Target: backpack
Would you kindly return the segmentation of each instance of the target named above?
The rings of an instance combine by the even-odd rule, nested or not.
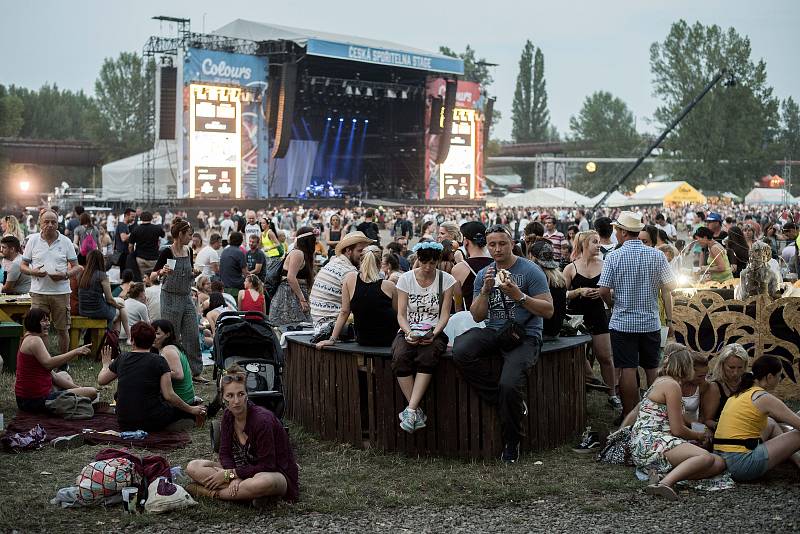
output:
[[[94,410],[91,399],[77,395],[68,391],[64,391],[52,400],[47,400],[45,403],[46,408],[51,414],[67,420],[74,420],[89,419],[94,416]]]
[[[282,275],[285,261],[285,257],[278,261],[275,261],[269,265],[264,275],[264,291],[267,310],[282,280]]]
[[[98,249],[98,245],[91,232],[87,231],[85,236],[81,242],[80,249],[80,254],[85,257],[92,251]]]
[[[112,459],[96,461],[85,466],[77,477],[76,484],[78,488],[77,499],[80,503],[87,504],[98,503],[106,497],[119,493],[124,488],[135,484],[137,476],[133,463],[128,458],[112,458]]]
[[[162,513],[192,506],[197,504],[184,488],[179,485],[173,483],[164,477],[160,477],[150,483],[148,487],[148,496],[145,505],[145,511],[149,513]]]

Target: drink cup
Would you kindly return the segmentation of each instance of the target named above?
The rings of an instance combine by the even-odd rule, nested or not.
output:
[[[205,424],[206,420],[206,413],[196,414],[195,419],[196,427],[199,428],[203,428]]]
[[[122,496],[125,509],[130,513],[135,513],[138,499],[138,488],[134,487],[126,487],[122,489]]]
[[[176,266],[176,260],[174,259],[167,259],[166,262],[167,266],[171,269],[174,270]]]

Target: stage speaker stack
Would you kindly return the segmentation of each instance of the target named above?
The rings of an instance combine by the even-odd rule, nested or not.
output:
[[[272,149],[272,158],[283,158],[288,151],[291,139],[291,126],[293,122],[293,115],[297,86],[297,64],[294,62],[288,62],[283,64],[281,71],[280,87],[278,91],[276,111],[275,133],[274,142]]]
[[[432,97],[430,115],[430,125],[429,130],[430,134],[440,134],[442,131],[442,124],[443,118],[442,114],[443,106],[443,100],[441,96]]]
[[[457,80],[453,79],[446,80],[446,88],[444,102],[444,119],[442,122],[442,134],[439,138],[439,148],[435,163],[440,164],[446,160],[449,152],[452,128],[452,122],[455,105],[457,88]]]
[[[264,113],[265,123],[270,136],[275,136],[278,101],[282,67],[279,65],[270,65],[268,73],[268,85],[264,101]]]
[[[170,66],[161,66],[159,74],[158,129],[158,140],[172,140],[176,139],[176,117],[177,95],[177,68]]]

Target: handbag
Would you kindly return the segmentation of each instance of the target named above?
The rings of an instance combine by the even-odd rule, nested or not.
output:
[[[284,269],[285,257],[278,261],[276,261],[270,264],[264,276],[264,293],[269,297],[268,301],[271,301],[275,294],[282,280],[282,274]]]

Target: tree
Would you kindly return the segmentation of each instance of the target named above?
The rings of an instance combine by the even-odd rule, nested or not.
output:
[[[22,103],[22,125],[18,132],[19,137],[30,138],[53,139],[70,139],[79,140],[88,139],[90,134],[88,118],[93,105],[91,98],[81,91],[77,92],[62,90],[56,85],[45,84],[38,91],[20,87],[11,86],[8,93],[18,98]]]
[[[16,137],[24,124],[23,113],[24,109],[24,105],[21,99],[15,95],[9,94],[5,87],[0,84],[0,137]]]
[[[520,56],[519,67],[512,107],[512,137],[515,143],[523,143],[547,141],[557,137],[557,132],[550,126],[547,102],[546,84],[544,77],[544,59],[542,51],[527,40]]]
[[[512,138],[514,142],[519,143],[528,142],[531,138],[531,126],[532,76],[534,47],[530,40],[527,40],[522,51],[519,62],[519,72],[517,77],[515,90],[512,105]]]
[[[154,85],[155,65],[152,61],[144,68],[142,58],[136,53],[122,52],[116,60],[109,58],[105,60],[95,83],[96,111],[93,116],[93,130],[94,136],[108,159],[118,159],[152,148],[152,132],[147,120],[147,113],[154,97]]]
[[[791,160],[800,159],[800,106],[794,101],[792,97],[788,97],[781,105],[781,130],[779,135],[780,147],[782,153],[781,157],[790,159]]]
[[[667,37],[662,43],[654,43],[650,49],[650,61],[655,95],[662,99],[663,104],[657,108],[654,118],[663,125],[668,124],[720,69],[726,68],[735,75],[737,85],[728,87],[718,84],[665,141],[665,155],[677,159],[671,167],[676,177],[690,181],[693,185],[712,190],[723,188],[743,193],[770,168],[770,151],[766,150],[777,133],[777,102],[766,82],[766,65],[762,59],[755,64],[751,59],[750,41],[732,28],[725,31],[715,25],[707,26],[697,23],[691,26],[682,20],[673,24]]]
[[[468,44],[466,48],[465,52],[459,54],[446,46],[439,46],[440,53],[447,56],[461,59],[464,63],[464,71],[463,78],[464,80],[478,83],[484,91],[487,100],[490,95],[488,88],[494,81],[489,69],[491,65],[485,58],[478,58],[474,49]],[[501,114],[496,108],[493,110],[492,129],[501,119]]]
[[[531,91],[530,118],[530,136],[533,141],[544,141],[548,140],[549,126],[549,121],[550,117],[547,105],[547,100],[546,83],[544,77],[544,58],[541,49],[537,47],[535,52],[533,68],[533,74]]]
[[[625,157],[633,155],[636,149],[641,143],[641,136],[636,132],[634,115],[622,100],[605,91],[598,91],[586,97],[578,115],[570,117],[570,130],[569,141],[588,145],[590,148],[580,151],[580,155],[591,157]],[[606,190],[624,170],[620,165],[599,164],[594,172],[582,171],[576,176],[576,188],[586,194],[595,194]],[[636,182],[636,175],[643,179],[647,171],[640,167],[629,185]]]

